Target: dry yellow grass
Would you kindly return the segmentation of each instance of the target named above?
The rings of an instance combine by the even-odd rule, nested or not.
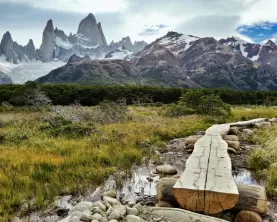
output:
[[[192,116],[180,118],[172,118],[164,117],[159,115],[160,108],[150,107],[146,108],[142,107],[130,107],[130,111],[131,119],[120,123],[110,124],[95,124],[98,130],[89,136],[75,138],[71,138],[62,136],[54,137],[50,136],[46,131],[42,130],[43,122],[43,117],[48,114],[45,112],[38,112],[16,111],[0,114],[0,122],[2,126],[0,130],[0,215],[5,216],[10,215],[17,210],[24,201],[31,202],[30,200],[35,199],[35,204],[24,210],[34,210],[45,206],[51,202],[56,195],[66,192],[73,193],[82,192],[86,190],[102,183],[105,178],[117,170],[130,168],[132,165],[140,162],[144,156],[151,155],[152,148],[164,145],[169,140],[176,137],[182,137],[194,133],[198,130],[205,129],[207,125],[202,118],[196,116]]]

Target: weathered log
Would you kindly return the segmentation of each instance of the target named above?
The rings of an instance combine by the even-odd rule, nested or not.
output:
[[[231,127],[236,126],[241,127],[252,126],[256,123],[264,122],[265,121],[269,119],[263,118],[259,118],[257,119],[250,120],[248,121],[241,121],[234,123],[229,123],[229,124]]]
[[[197,141],[203,137],[203,135],[192,135],[194,136],[190,136],[185,139],[185,144],[187,145],[191,144],[195,144]]]
[[[220,125],[215,125],[206,130],[206,135],[196,142],[194,151],[186,163],[186,167],[184,172],[174,186],[173,191],[176,199],[181,206],[185,209],[197,212],[204,212],[210,214],[214,214],[234,207],[238,200],[238,191],[232,175],[232,170],[231,161],[227,151],[228,146],[221,136],[226,135],[231,127],[227,124]]]
[[[254,127],[259,129],[260,128],[267,128],[272,126],[272,123],[270,122],[259,122],[261,123],[256,123],[255,122]]]
[[[266,192],[264,187],[255,185],[238,185],[239,195],[239,200],[237,204],[235,205],[234,209],[237,210],[248,210],[253,211],[260,214],[265,214],[268,212],[267,197]]]
[[[262,222],[262,219],[260,215],[252,211],[248,211],[244,210],[242,211],[236,216],[235,221],[236,222]]]
[[[224,220],[204,215],[199,214],[184,210],[180,209],[172,208],[163,208],[155,207],[153,208],[148,208],[145,212],[144,216],[147,218],[152,217],[159,219],[162,217],[164,219],[168,220],[172,222],[198,222],[226,222],[228,221]]]
[[[253,211],[260,214],[266,214],[268,210],[267,199],[265,188],[261,186],[253,185],[237,185],[239,194],[239,199],[237,203],[232,210],[246,210]],[[175,178],[163,178],[158,181],[157,186],[157,199],[160,201],[166,201],[175,206],[177,203],[173,193],[173,187],[177,181],[177,179]]]
[[[226,141],[229,147],[234,149],[238,151],[239,151],[241,147],[240,146],[240,142],[236,141]]]
[[[223,140],[228,141],[239,141],[239,140],[238,136],[234,135],[225,135],[224,137],[223,135]]]

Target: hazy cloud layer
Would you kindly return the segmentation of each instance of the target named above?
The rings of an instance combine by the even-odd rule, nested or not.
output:
[[[176,31],[201,37],[208,36],[219,38],[230,36],[239,36],[249,41],[261,41],[272,37],[265,31],[275,29],[273,24],[277,21],[276,9],[277,5],[277,0],[169,0],[100,0],[0,0],[0,36],[7,30],[11,31],[13,38],[22,44],[26,44],[29,38],[33,38],[37,47],[41,42],[42,33],[47,20],[51,17],[54,21],[54,25],[68,33],[76,33],[79,21],[90,12],[94,13],[98,21],[102,23],[103,28],[108,41],[117,40],[128,35],[134,40],[145,40],[149,42],[163,35],[169,31]],[[251,34],[251,30],[246,27],[256,26],[258,24],[261,28],[264,24],[264,29],[260,28],[255,34]]]

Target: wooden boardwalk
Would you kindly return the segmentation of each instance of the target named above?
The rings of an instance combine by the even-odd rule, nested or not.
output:
[[[186,167],[184,172],[173,188],[173,191],[176,199],[184,209],[196,212],[203,212],[209,214],[214,214],[234,207],[239,198],[238,190],[232,175],[232,169],[231,160],[227,152],[228,146],[226,142],[222,138],[222,136],[228,134],[231,124],[223,124],[221,125],[215,125],[208,129],[207,129],[206,133],[195,145],[194,151],[186,163]]]

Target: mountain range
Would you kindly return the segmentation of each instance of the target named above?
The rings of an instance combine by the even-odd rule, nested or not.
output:
[[[194,36],[171,32],[151,43],[139,42],[132,43],[130,37],[125,37],[119,42],[112,42],[108,45],[101,25],[91,13],[80,22],[77,34],[67,36],[62,30],[54,29],[52,20],[48,21],[43,33],[43,39],[40,49],[35,49],[32,40],[25,46],[21,46],[12,40],[10,33],[6,33],[1,41],[0,54],[5,56],[7,61],[15,63],[37,60],[47,63],[54,61],[64,61],[66,64],[37,79],[41,83],[70,83],[116,85],[150,85],[170,87],[201,87],[216,88],[220,87],[236,89],[253,90],[277,90],[277,45],[270,40],[265,45],[250,43],[235,37],[217,40],[211,37],[201,38]]]

